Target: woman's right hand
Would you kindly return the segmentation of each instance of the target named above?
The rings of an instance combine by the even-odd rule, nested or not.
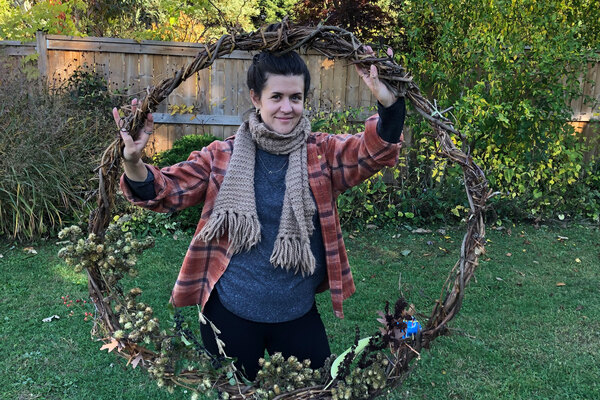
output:
[[[117,108],[113,108],[113,117],[119,129],[124,145],[122,157],[125,174],[130,180],[141,182],[145,181],[148,175],[147,169],[141,160],[142,152],[149,140],[150,136],[153,132],[154,128],[154,123],[152,114],[148,113],[145,123],[138,134],[135,141],[128,131],[122,128],[124,122],[120,116]],[[137,112],[137,99],[133,99],[131,103],[133,113]]]
[[[128,131],[122,128],[123,124],[122,118],[120,116],[117,108],[113,108],[113,117],[120,132],[120,134],[124,144],[123,155],[123,162],[131,164],[138,164],[140,161],[142,156],[142,152],[149,140],[150,136],[153,132],[154,128],[154,123],[152,114],[148,113],[147,118],[135,141]],[[131,103],[133,113],[135,113],[137,109],[137,99],[133,99]]]

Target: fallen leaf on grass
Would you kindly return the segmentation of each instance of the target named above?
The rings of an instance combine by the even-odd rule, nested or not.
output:
[[[101,350],[108,349],[108,352],[110,352],[114,350],[115,348],[119,347],[119,343],[118,340],[114,339],[113,339],[110,341],[112,342],[106,343],[99,349]]]
[[[580,263],[581,263],[581,261],[578,257],[577,259],[576,257],[575,262]]]
[[[507,258],[508,257],[511,257],[512,255],[512,253],[508,252],[510,253],[506,253]]]
[[[37,254],[37,251],[32,247],[27,247],[23,248],[23,251],[27,253],[28,254]]]
[[[499,277],[496,277],[496,280],[501,281],[503,281],[503,279]]]
[[[566,286],[566,283],[562,282],[557,282],[556,285],[557,287]]]
[[[55,319],[59,319],[61,318],[57,315],[52,315],[52,316],[42,319],[43,322],[51,322]]]
[[[141,361],[143,365],[143,357],[140,352],[136,355],[132,355],[128,360],[127,365],[131,364],[133,367],[133,369],[135,369]]]
[[[410,254],[411,254],[412,251],[407,249],[405,251],[404,249],[401,253],[402,255],[406,257],[407,256]]]
[[[580,311],[584,309],[584,306],[582,305],[578,305],[575,310],[578,311]]]
[[[565,236],[557,236],[557,240],[562,241],[568,240],[569,238]]]
[[[413,230],[412,229],[411,233],[421,234],[425,234],[433,232],[431,230],[420,228],[418,228]]]

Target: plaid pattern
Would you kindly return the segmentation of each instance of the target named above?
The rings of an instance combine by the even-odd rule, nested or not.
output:
[[[383,141],[376,132],[378,117],[373,115],[365,123],[365,132],[353,135],[331,135],[323,133],[312,133],[307,140],[309,183],[316,202],[323,236],[328,277],[319,287],[319,291],[330,290],[334,312],[337,317],[343,318],[342,302],[355,292],[355,288],[342,235],[336,203],[337,196],[345,190],[360,183],[384,167],[395,165],[401,144],[393,144]],[[196,230],[196,234],[201,230],[211,214],[233,150],[233,136],[223,141],[216,141],[199,151],[193,151],[187,161],[160,170],[148,164],[154,175],[155,199],[145,201],[135,198],[125,180],[121,177],[121,189],[128,200],[139,206],[158,212],[169,212],[204,203],[202,214]],[[204,307],[214,286],[229,264],[230,256],[227,252],[227,236],[208,242],[192,241],[188,249],[172,293],[171,302],[178,307],[199,304]]]

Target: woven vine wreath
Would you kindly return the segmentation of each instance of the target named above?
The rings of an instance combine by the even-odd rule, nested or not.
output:
[[[236,373],[232,361],[220,355],[209,355],[188,328],[182,323],[180,314],[175,313],[175,326],[162,331],[152,314],[152,308],[136,300],[141,291],[137,287],[125,293],[118,281],[126,274],[135,272],[136,255],[152,245],[151,241],[140,242],[123,233],[117,223],[109,226],[120,169],[121,141],[117,138],[105,151],[98,169],[99,181],[96,210],[91,214],[87,236],[75,227],[63,229],[60,237],[72,241],[59,254],[70,264],[87,271],[89,291],[98,313],[93,333],[105,342],[103,348],[114,349],[130,363],[144,367],[166,387],[181,386],[212,398],[249,399],[371,399],[401,384],[409,370],[409,363],[434,339],[445,331],[447,323],[458,313],[468,284],[478,264],[478,258],[484,251],[485,234],[484,215],[486,201],[491,195],[485,176],[469,155],[456,147],[450,135],[454,135],[465,146],[466,141],[449,120],[422,96],[419,89],[405,69],[389,58],[379,58],[366,52],[361,43],[349,32],[340,28],[320,25],[316,27],[298,26],[285,21],[251,33],[223,35],[217,42],[204,45],[193,62],[148,91],[147,95],[139,104],[136,113],[125,107],[125,127],[131,132],[139,132],[147,113],[155,111],[158,105],[187,78],[208,67],[218,58],[229,54],[235,50],[284,52],[312,49],[329,58],[338,58],[366,67],[374,63],[379,71],[379,78],[394,92],[407,98],[414,109],[430,123],[433,139],[439,154],[462,167],[466,192],[470,206],[459,258],[442,287],[441,294],[422,330],[411,339],[401,339],[406,326],[403,321],[410,317],[403,299],[398,300],[392,310],[387,305],[380,321],[384,327],[369,339],[356,342],[336,370],[336,378],[330,378],[331,360],[322,370],[312,370],[309,364],[292,358],[286,360],[280,355],[273,355],[269,361],[260,360],[262,367],[255,382],[246,381]],[[181,360],[186,360],[181,370]]]

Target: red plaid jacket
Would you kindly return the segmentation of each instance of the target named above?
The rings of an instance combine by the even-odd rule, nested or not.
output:
[[[337,196],[345,190],[362,182],[385,166],[392,166],[397,162],[400,145],[383,141],[376,132],[378,117],[374,116],[365,121],[365,132],[353,135],[333,135],[322,133],[312,133],[307,140],[309,183],[315,199],[323,236],[327,270],[327,277],[319,287],[319,291],[330,290],[334,312],[337,317],[343,318],[342,302],[355,292],[355,288],[342,235],[336,203]],[[148,164],[154,175],[155,199],[145,201],[135,198],[122,176],[121,189],[128,200],[139,206],[158,212],[169,212],[204,203],[201,217],[196,229],[196,234],[200,231],[210,216],[233,150],[234,141],[232,136],[224,141],[216,141],[199,151],[193,151],[187,161],[161,170]],[[204,307],[214,286],[228,266],[231,255],[227,253],[228,241],[226,235],[210,242],[192,241],[188,249],[172,293],[171,302],[178,307],[199,304]]]

